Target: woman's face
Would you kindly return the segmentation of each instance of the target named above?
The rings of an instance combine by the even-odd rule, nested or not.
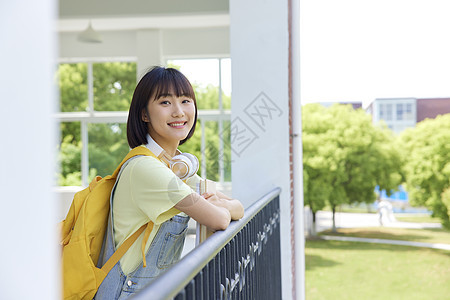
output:
[[[163,95],[157,99],[151,98],[147,105],[148,119],[146,119],[144,115],[144,121],[148,122],[148,131],[152,138],[162,147],[167,151],[172,151],[174,147],[178,147],[180,141],[186,138],[190,131],[194,122],[196,110],[194,100],[186,96],[177,97],[172,91],[168,95]]]

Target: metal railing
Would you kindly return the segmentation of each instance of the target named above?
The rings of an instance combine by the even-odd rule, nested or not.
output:
[[[166,272],[132,298],[135,300],[150,299],[154,300],[163,299],[187,300],[192,299],[200,300],[219,299],[281,299],[281,263],[280,240],[280,217],[279,200],[280,188],[276,188],[245,210],[245,216],[241,220],[232,222],[225,231],[218,231],[189,253]]]

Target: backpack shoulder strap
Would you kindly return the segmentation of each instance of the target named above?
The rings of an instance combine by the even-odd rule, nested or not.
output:
[[[118,175],[123,164],[131,158],[135,156],[141,155],[152,156],[156,158],[157,158],[155,154],[154,154],[146,147],[142,145],[134,148],[131,150],[129,152],[116,169],[111,176],[113,178],[117,178]]]
[[[149,232],[153,229],[153,222],[150,221],[146,224],[142,225],[139,229],[126,239],[101,268],[107,275],[111,270],[117,263],[137,239],[144,231]],[[118,178],[123,170],[122,167],[127,164],[130,159],[136,156],[142,155],[151,156],[157,158],[147,147],[143,146],[139,146],[132,149],[125,157],[111,176],[113,178]],[[148,239],[148,234],[144,239],[144,244]],[[145,263],[145,255],[144,257],[144,265]]]
[[[101,268],[106,274],[108,274],[121,258],[127,251],[131,246],[148,226],[149,226],[153,227],[153,223],[149,221],[149,223],[143,225],[134,233],[128,238],[126,239]]]

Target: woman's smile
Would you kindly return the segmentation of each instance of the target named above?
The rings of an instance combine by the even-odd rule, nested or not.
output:
[[[176,121],[178,122],[172,122],[167,124],[170,126],[170,127],[180,129],[184,128],[187,123],[187,121],[183,122]]]

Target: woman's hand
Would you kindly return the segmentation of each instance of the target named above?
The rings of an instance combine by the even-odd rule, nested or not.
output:
[[[215,205],[203,197],[196,193],[192,193],[183,199],[175,205],[175,208],[186,213],[188,215],[201,224],[205,225],[213,230],[225,230],[228,226],[231,219],[231,215],[228,209],[223,207],[219,205]]]
[[[244,214],[244,209],[242,205],[239,200],[234,199],[230,198],[223,194],[219,192],[215,193],[217,194],[211,193],[206,193],[202,194],[202,198],[203,197],[211,203],[217,206],[225,208],[230,212],[231,218],[233,220],[238,220],[242,218]]]

